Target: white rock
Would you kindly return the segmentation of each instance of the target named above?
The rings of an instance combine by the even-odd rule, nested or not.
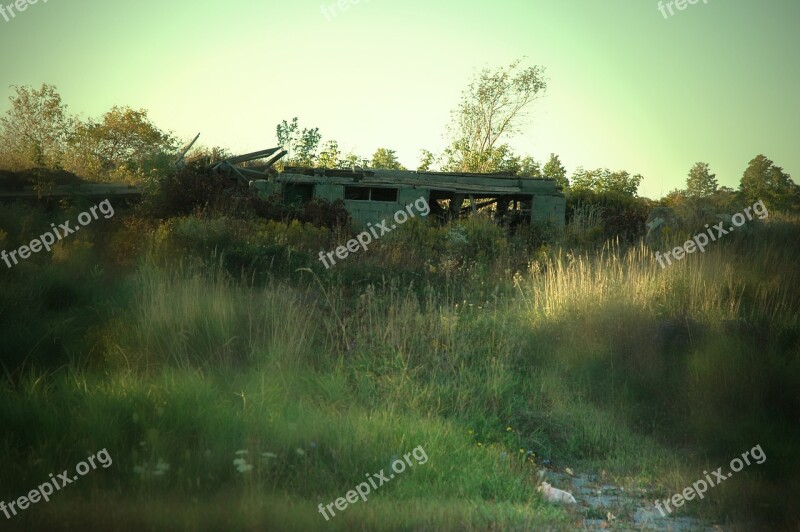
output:
[[[552,487],[548,482],[543,482],[535,489],[541,493],[544,499],[549,502],[558,503],[576,504],[576,501],[572,494],[562,490]]]

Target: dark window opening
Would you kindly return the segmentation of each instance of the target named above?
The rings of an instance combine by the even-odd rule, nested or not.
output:
[[[306,184],[288,183],[284,185],[284,199],[287,204],[302,204],[312,200],[314,193],[314,184]]]
[[[371,197],[372,201],[397,202],[398,194],[398,189],[394,188],[371,188],[372,193]]]
[[[387,188],[352,186],[345,186],[345,199],[348,200],[368,201],[389,202],[397,202],[399,189],[395,188]]]
[[[357,200],[368,201],[370,198],[370,189],[367,187],[345,186],[345,200]]]

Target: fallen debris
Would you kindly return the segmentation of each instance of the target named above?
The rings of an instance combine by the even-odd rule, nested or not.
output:
[[[541,493],[543,497],[546,501],[555,503],[578,504],[572,494],[557,488],[553,488],[548,482],[543,482],[535,489]]]

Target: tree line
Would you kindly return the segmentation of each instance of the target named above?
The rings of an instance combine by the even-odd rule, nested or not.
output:
[[[65,170],[89,180],[140,182],[157,179],[173,171],[172,164],[180,143],[174,134],[159,129],[148,117],[147,110],[115,106],[100,117],[84,119],[69,114],[55,86],[44,84],[38,89],[15,85],[10,108],[0,120],[0,169],[15,170],[42,168]],[[588,193],[636,198],[643,178],[641,174],[620,170],[575,168],[570,178],[558,155],[553,152],[544,164],[530,156],[515,153],[509,142],[527,124],[527,111],[548,91],[545,70],[542,66],[523,67],[519,60],[493,70],[486,68],[477,73],[463,92],[446,129],[447,146],[440,154],[422,149],[417,171],[434,171],[506,173],[533,178],[551,177],[567,192],[574,192],[583,197]],[[750,161],[742,176],[738,191],[719,185],[707,162],[698,162],[689,170],[685,188],[671,191],[662,201],[672,204],[703,199],[725,203],[735,199],[749,202],[761,199],[773,209],[795,209],[800,207],[800,190],[787,173],[764,155],[760,154]],[[276,125],[276,140],[288,152],[277,168],[291,165],[331,168],[368,168],[405,170],[395,151],[387,147],[378,148],[370,157],[342,152],[339,142],[333,139],[324,141],[318,127],[302,127],[295,116]],[[231,154],[224,148],[199,146],[187,156],[204,155],[216,161]]]

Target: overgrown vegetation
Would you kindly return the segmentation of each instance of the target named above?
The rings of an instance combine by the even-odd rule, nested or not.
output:
[[[544,504],[533,494],[539,466],[604,472],[621,485],[646,489],[649,497],[665,497],[759,442],[769,460],[738,475],[686,510],[716,521],[754,520],[779,526],[798,519],[789,495],[798,491],[797,429],[800,337],[796,274],[798,219],[776,217],[747,237],[731,237],[663,271],[636,239],[587,251],[586,243],[602,241],[606,235],[576,221],[595,198],[584,197],[572,207],[573,224],[561,238],[520,229],[513,236],[479,216],[441,227],[413,221],[328,271],[318,265],[316,251],[333,247],[348,235],[341,226],[236,215],[238,207],[202,209],[201,193],[182,215],[156,220],[131,210],[59,244],[52,255],[39,255],[2,274],[1,328],[5,377],[2,386],[2,498],[9,500],[84,457],[87,450],[108,449],[114,466],[86,477],[52,502],[18,518],[18,526],[128,526],[194,529],[214,523],[311,528],[569,528],[579,516]],[[398,455],[422,444],[431,459],[327,523],[315,513],[318,502],[332,500]],[[68,219],[85,207],[75,204],[56,214],[18,205],[2,212],[3,248],[27,241],[52,219]],[[231,465],[237,450],[247,450],[255,469],[243,475]],[[232,512],[185,506],[190,499]],[[604,229],[610,223],[605,210],[595,218]],[[154,476],[159,461],[170,469]]]

